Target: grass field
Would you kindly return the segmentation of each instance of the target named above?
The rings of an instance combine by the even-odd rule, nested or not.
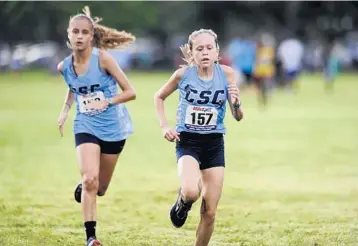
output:
[[[225,139],[227,168],[223,194],[218,211],[216,229],[211,241],[211,246],[248,245],[358,245],[358,82],[355,75],[344,75],[338,79],[334,93],[326,94],[320,76],[302,76],[298,95],[292,95],[279,91],[273,93],[268,110],[264,111],[258,108],[254,91],[250,90],[242,92],[245,115],[244,120],[238,123],[228,115],[226,122],[228,133]],[[53,77],[40,73],[27,73],[20,78],[7,74],[0,75],[1,96],[0,103],[0,245],[12,246],[19,245],[84,245],[84,232],[80,205],[73,200],[73,190],[80,178],[75,157],[71,116],[66,126],[64,139],[60,137],[57,128],[57,119],[63,100],[66,87],[61,77]],[[170,74],[158,74],[132,73],[128,75],[137,90],[137,100],[128,104],[137,131],[128,141],[106,196],[99,198],[98,235],[105,245],[127,245],[180,246],[193,245],[196,225],[199,219],[199,203],[195,205],[185,226],[181,229],[174,229],[168,218],[169,208],[176,198],[178,183],[175,160],[174,145],[163,140],[153,106],[153,95]],[[173,96],[167,103],[168,116],[174,124],[177,96]]]

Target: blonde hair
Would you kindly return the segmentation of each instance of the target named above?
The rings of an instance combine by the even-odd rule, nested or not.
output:
[[[180,47],[180,49],[183,55],[183,58],[182,58],[187,64],[181,66],[191,66],[195,65],[195,61],[193,56],[192,53],[193,45],[193,41],[197,35],[205,33],[209,34],[214,37],[217,49],[220,50],[216,33],[210,29],[201,29],[193,32],[189,35],[188,42]],[[219,56],[218,59],[216,62],[219,60]]]
[[[124,31],[118,31],[118,30],[101,25],[97,24],[102,20],[102,18],[96,17],[92,18],[90,10],[88,6],[83,7],[83,14],[78,14],[70,18],[69,23],[76,19],[83,18],[88,20],[92,24],[93,34],[94,32],[93,41],[93,46],[99,48],[107,50],[108,49],[113,49],[124,48],[135,41],[136,37],[131,34]],[[71,44],[67,41],[67,46],[71,49]]]

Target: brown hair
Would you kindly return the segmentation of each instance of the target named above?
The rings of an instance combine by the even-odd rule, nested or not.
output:
[[[108,49],[124,48],[135,41],[136,38],[130,33],[124,32],[126,31],[121,31],[98,24],[103,18],[96,17],[92,18],[90,10],[88,6],[83,7],[83,14],[78,14],[70,18],[69,23],[73,20],[83,18],[88,20],[92,25],[94,35],[93,38],[93,46],[99,48],[107,50]],[[70,42],[67,42],[67,47],[71,48]]]
[[[219,46],[218,42],[217,35],[215,32],[210,29],[201,29],[193,32],[189,35],[188,42],[184,45],[180,46],[180,49],[183,55],[183,58],[182,58],[187,64],[182,66],[191,66],[195,65],[195,61],[193,55],[192,57],[193,42],[194,38],[200,34],[205,33],[207,33],[213,36],[215,40],[216,46],[216,47],[219,51]]]

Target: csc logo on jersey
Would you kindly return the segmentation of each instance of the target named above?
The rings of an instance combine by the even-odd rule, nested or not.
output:
[[[190,103],[196,103],[200,105],[204,105],[209,103],[210,102],[215,105],[222,105],[224,102],[222,98],[220,100],[220,95],[225,95],[225,91],[223,90],[218,90],[214,91],[206,90],[200,91],[193,89],[188,85],[184,88],[186,93],[185,98],[185,100],[189,102]]]
[[[92,93],[96,90],[95,89],[100,87],[100,84],[94,84],[89,87],[85,86],[80,87],[77,89],[71,85],[70,84],[71,88],[71,92],[75,93],[77,92],[81,94],[85,94]]]

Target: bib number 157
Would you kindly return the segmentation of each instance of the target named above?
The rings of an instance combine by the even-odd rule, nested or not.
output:
[[[192,118],[192,122],[190,122],[194,125],[209,125],[210,122],[213,117],[213,113],[202,113],[194,112],[190,114]]]
[[[202,131],[215,129],[217,125],[217,111],[216,109],[212,107],[196,106],[190,106],[187,108],[185,120],[185,125],[188,129],[195,130],[202,130]]]

